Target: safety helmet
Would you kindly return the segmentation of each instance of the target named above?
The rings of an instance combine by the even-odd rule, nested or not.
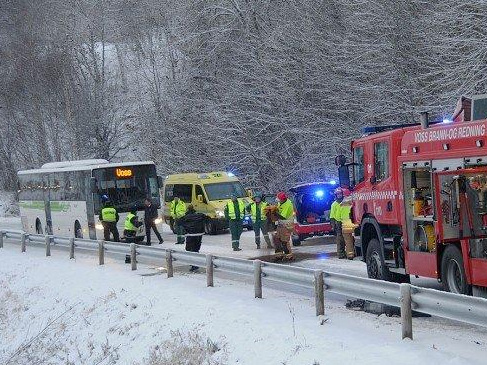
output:
[[[104,203],[109,201],[110,200],[108,195],[104,194],[101,196],[102,203],[103,201]]]
[[[287,194],[285,192],[281,191],[277,193],[277,196],[276,196],[279,201],[285,201],[287,198]]]

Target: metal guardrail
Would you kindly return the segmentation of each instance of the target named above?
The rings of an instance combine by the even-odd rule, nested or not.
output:
[[[57,246],[69,248],[70,258],[74,258],[75,250],[97,251],[100,265],[104,264],[105,253],[131,256],[131,270],[137,270],[137,259],[165,260],[168,278],[173,276],[173,261],[206,268],[207,286],[213,286],[213,271],[222,271],[254,277],[254,285],[255,297],[262,298],[262,279],[283,282],[292,285],[313,289],[315,293],[316,315],[324,315],[324,291],[376,302],[401,308],[402,338],[412,338],[412,310],[439,317],[480,326],[487,327],[487,299],[476,298],[418,287],[408,284],[400,284],[305,268],[265,262],[258,260],[249,260],[167,249],[112,242],[31,234],[15,231],[0,231],[0,249],[4,244],[4,238],[20,240],[22,253],[26,251],[26,243],[43,244],[46,249],[46,256],[50,256],[51,247]]]

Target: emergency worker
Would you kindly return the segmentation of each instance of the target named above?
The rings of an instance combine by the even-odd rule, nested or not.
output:
[[[231,234],[232,244],[233,251],[241,251],[241,248],[239,248],[239,242],[243,229],[243,221],[244,215],[245,205],[243,201],[238,199],[236,195],[232,195],[230,200],[225,207],[224,212],[226,218],[229,222],[229,226]]]
[[[353,223],[350,217],[352,200],[350,195],[346,196],[340,204],[339,217],[341,224],[342,233],[345,245],[345,252],[346,256],[349,260],[353,260],[355,256],[354,245],[354,240],[353,233],[357,225]]]
[[[183,225],[179,224],[179,220],[185,215],[187,210],[186,205],[179,197],[175,196],[173,200],[170,205],[170,214],[173,221],[174,229],[177,235],[177,240],[176,244],[184,244],[185,239],[184,236],[184,230]]]
[[[292,251],[291,236],[294,229],[294,209],[292,201],[287,196],[286,192],[279,192],[277,195],[278,204],[276,213],[278,217],[277,226],[277,230],[274,236],[274,244],[276,253],[285,255],[286,259],[292,259],[293,257]]]
[[[126,239],[127,242],[134,242],[138,228],[141,227],[143,223],[138,220],[137,211],[137,207],[132,207],[124,222],[124,235]]]
[[[110,232],[113,236],[113,240],[116,242],[120,242],[119,234],[117,226],[117,222],[119,221],[119,216],[117,211],[114,206],[109,199],[107,195],[102,195],[102,201],[104,201],[103,206],[101,210],[99,218],[103,226],[104,230],[104,240],[109,242],[110,238]]]
[[[337,255],[340,260],[346,258],[345,248],[345,244],[342,229],[342,218],[346,217],[347,211],[350,215],[350,207],[344,206],[342,207],[341,203],[342,203],[344,196],[349,194],[348,191],[340,188],[337,188],[335,191],[336,199],[337,205],[335,205],[334,217],[335,223],[336,243],[337,247]]]
[[[331,206],[330,211],[330,216],[329,216],[332,227],[336,234],[337,227],[336,229],[337,220],[337,216],[339,209],[341,201],[342,203],[343,197],[343,191],[340,187],[335,189],[334,193],[335,199]]]
[[[199,252],[201,245],[202,241],[202,237],[205,233],[205,225],[207,218],[203,213],[197,213],[192,205],[189,205],[184,216],[179,219],[179,224],[184,228],[186,241],[186,251],[195,252]],[[200,267],[192,265],[189,271],[197,271]]]
[[[152,200],[150,198],[146,198],[144,202],[145,206],[144,217],[144,223],[146,231],[146,245],[151,246],[151,229],[153,230],[159,240],[159,244],[163,244],[163,240],[157,228],[155,221],[157,219],[158,215],[157,207],[152,204]]]
[[[268,233],[268,226],[266,213],[266,209],[268,205],[265,201],[262,200],[262,194],[258,192],[254,196],[254,201],[246,207],[247,212],[251,213],[253,227],[255,235],[255,242],[257,249],[261,249],[260,233],[264,234],[264,239],[267,245],[267,248],[272,248],[271,242]]]

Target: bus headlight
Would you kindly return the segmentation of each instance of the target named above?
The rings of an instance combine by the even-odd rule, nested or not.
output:
[[[95,223],[95,228],[99,230],[103,230],[104,228],[104,227],[101,223],[97,223],[96,225]]]
[[[161,219],[163,218],[156,218],[154,222],[156,224],[161,224],[163,220]]]
[[[221,218],[225,216],[223,211],[219,210],[216,210],[216,216]]]

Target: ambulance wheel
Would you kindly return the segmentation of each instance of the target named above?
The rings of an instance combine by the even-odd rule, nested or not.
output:
[[[301,241],[300,236],[296,235],[292,235],[292,242],[293,246],[299,246],[301,245]]]
[[[444,288],[446,290],[453,293],[460,294],[471,295],[472,291],[471,287],[467,282],[463,259],[461,251],[457,246],[450,244],[446,248],[442,256],[441,269],[441,277]]]
[[[83,234],[81,226],[79,222],[79,221],[76,220],[74,226],[74,232],[75,238],[83,238]]]
[[[366,258],[367,271],[368,277],[373,279],[380,280],[390,281],[390,273],[387,267],[386,267],[382,251],[378,240],[374,238],[369,241],[367,249]]]

